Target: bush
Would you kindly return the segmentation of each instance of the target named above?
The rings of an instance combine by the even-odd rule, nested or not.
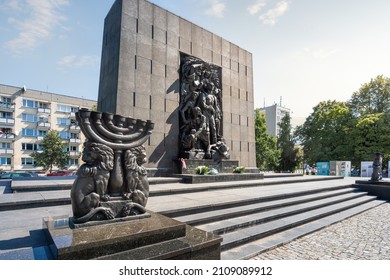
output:
[[[246,168],[243,166],[238,166],[240,167],[236,167],[233,171],[233,173],[243,173],[244,172]]]
[[[209,172],[209,168],[206,166],[199,166],[195,168],[196,174],[200,175],[204,175],[208,173]]]

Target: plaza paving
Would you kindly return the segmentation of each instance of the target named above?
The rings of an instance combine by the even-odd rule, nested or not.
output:
[[[255,260],[390,260],[390,202],[377,207],[316,232],[305,236],[280,247],[270,250],[251,259]]]

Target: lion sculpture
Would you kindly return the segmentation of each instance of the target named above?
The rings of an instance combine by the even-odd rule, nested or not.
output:
[[[149,194],[149,184],[147,178],[147,173],[146,168],[142,166],[146,161],[146,154],[144,146],[139,146],[128,150],[125,153],[125,189],[122,195],[123,199],[128,200],[132,202],[131,207],[132,214],[141,214],[145,212],[145,208]]]
[[[93,219],[97,215],[103,215],[105,219],[114,219],[114,214],[110,208],[100,206],[100,202],[109,200],[109,196],[107,193],[108,182],[110,177],[110,172],[113,168],[114,164],[114,153],[112,149],[102,144],[88,141],[84,143],[84,147],[82,160],[85,162],[79,169],[77,173],[77,177],[73,184],[71,191],[71,200],[75,223],[82,223]]]

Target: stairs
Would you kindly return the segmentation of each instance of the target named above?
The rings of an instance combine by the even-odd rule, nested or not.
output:
[[[229,182],[218,182],[203,184],[184,184],[177,178],[158,178],[151,180],[151,193],[148,205],[149,210],[169,217],[201,230],[214,233],[222,237],[221,250],[221,258],[226,260],[239,259],[247,259],[303,236],[385,203],[388,198],[379,196],[385,191],[373,193],[351,180],[329,176],[290,177],[283,178],[267,177],[263,180],[256,180]],[[0,259],[43,259],[48,258],[46,241],[41,230],[42,219],[51,213],[55,215],[71,213],[69,194],[69,190],[57,190],[46,184],[46,191],[36,191],[39,185],[28,182],[31,186],[29,191],[21,184],[12,186],[20,188],[14,193],[5,193],[0,196],[0,211],[2,215],[0,222],[8,226],[0,231],[0,243],[8,244],[7,250],[0,252]],[[172,248],[179,248],[177,244],[169,244],[163,248],[170,249],[166,252],[160,248],[159,253],[169,255]],[[147,251],[137,248],[138,255],[132,257],[140,259],[147,256],[148,248],[144,247]],[[15,215],[29,218],[24,225],[16,222]],[[22,246],[16,241],[22,239],[27,242]],[[118,259],[126,258],[122,255],[117,255]],[[383,188],[390,189],[386,182]],[[16,237],[9,239],[10,234]]]
[[[299,237],[310,233],[384,203],[385,201],[376,200],[376,198],[349,186],[341,186],[340,188],[328,189],[314,189],[305,193],[283,194],[272,198],[241,201],[227,205],[207,205],[201,208],[173,212],[166,214],[177,220],[196,227],[202,230],[220,235],[223,239],[221,246],[221,259],[248,259],[256,255],[291,241]]]

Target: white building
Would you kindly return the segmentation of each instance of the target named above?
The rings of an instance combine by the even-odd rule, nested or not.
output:
[[[42,169],[34,167],[34,160],[30,155],[32,152],[41,148],[40,143],[50,129],[57,130],[62,140],[68,144],[67,149],[70,153],[71,159],[68,165],[68,169],[77,169],[80,163],[81,152],[82,144],[85,139],[75,119],[75,113],[80,108],[86,108],[91,109],[98,102],[91,100],[28,89],[24,88],[4,85],[0,85],[0,169],[4,171],[11,170],[27,170],[32,171]]]
[[[291,116],[291,110],[285,107],[280,106],[276,104],[274,104],[274,105],[266,107],[260,108],[261,111],[265,112],[266,116],[266,123],[268,135],[269,134],[273,136],[278,137],[280,128],[279,129],[279,124],[282,119],[286,114],[290,114]]]

